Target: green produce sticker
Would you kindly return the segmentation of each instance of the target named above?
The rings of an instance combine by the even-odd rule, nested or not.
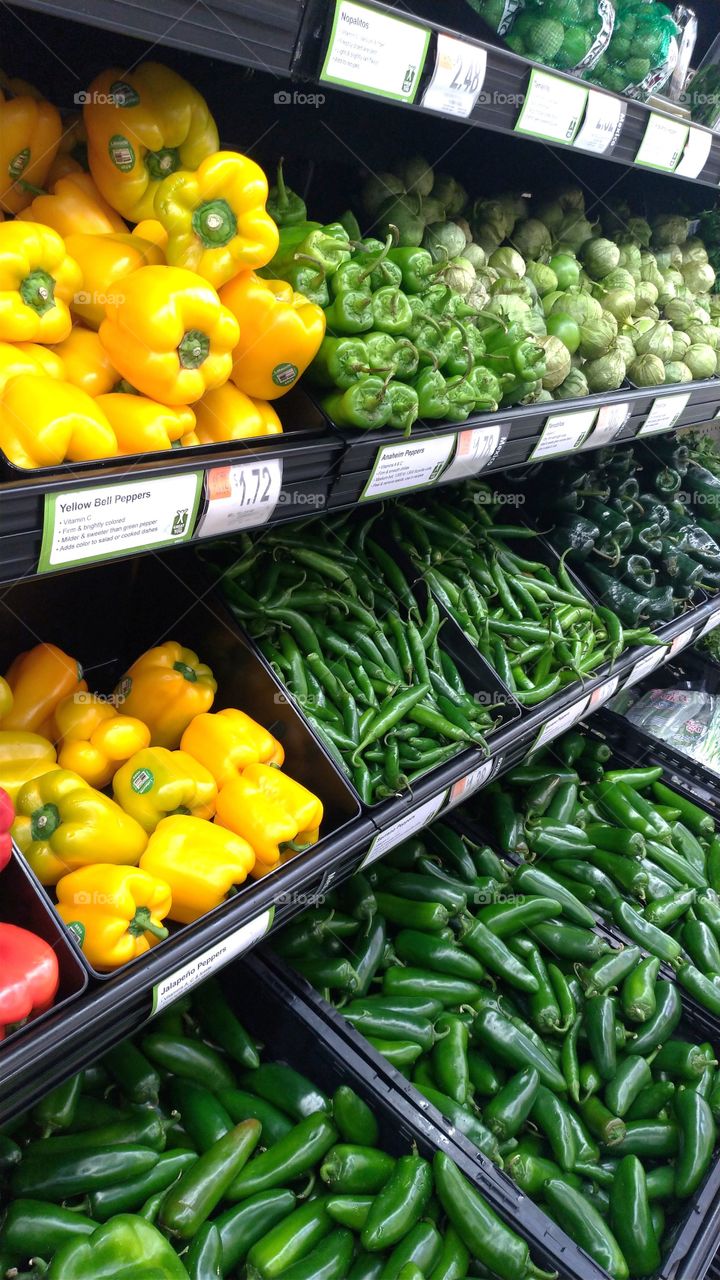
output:
[[[141,795],[147,794],[154,787],[154,776],[151,770],[145,768],[141,768],[134,771],[131,778],[131,787],[134,792]]]
[[[271,375],[273,383],[280,387],[286,387],[292,384],[298,378],[298,367],[288,362],[277,364],[273,370]]]
[[[111,85],[109,93],[112,100],[113,105],[117,107],[134,107],[140,104],[140,95],[129,83],[122,81],[116,81]]]
[[[27,167],[30,160],[31,153],[30,148],[25,148],[18,152],[11,161],[8,167],[8,175],[14,182],[20,177]]]
[[[135,155],[133,147],[127,138],[120,134],[111,136],[108,145],[108,149],[111,161],[121,172],[128,172],[132,170],[135,164]]]

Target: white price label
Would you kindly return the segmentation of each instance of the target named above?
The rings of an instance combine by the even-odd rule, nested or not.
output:
[[[720,624],[720,610],[715,610],[707,620],[700,631],[699,631],[697,639],[699,639],[717,628]]]
[[[487,60],[486,49],[438,32],[436,62],[432,78],[422,97],[422,106],[429,109],[466,118],[472,113],[485,79]]]
[[[572,143],[577,133],[588,96],[588,88],[576,82],[563,80],[546,72],[533,69],[531,74],[527,92],[521,112],[514,131],[553,142]]]
[[[216,536],[265,524],[271,517],[277,505],[282,485],[283,464],[281,459],[275,458],[264,462],[251,462],[213,469],[207,472],[206,484],[207,508],[198,526],[198,537]]]
[[[424,64],[430,36],[429,29],[368,7],[353,0],[337,0],[328,50],[320,79],[324,82],[362,90],[381,96],[405,102],[413,102]]]
[[[408,838],[428,825],[443,806],[448,792],[444,791],[438,796],[434,796],[415,809],[409,812],[376,836],[370,845],[368,852],[360,865],[361,869],[375,861]]]
[[[608,152],[616,143],[621,133],[627,110],[627,103],[621,97],[613,97],[590,88],[585,114],[581,128],[576,137],[573,145],[578,148],[600,154]]]
[[[134,552],[186,542],[192,535],[200,499],[203,471],[46,494],[42,542],[38,565],[38,573],[106,560]]]
[[[696,179],[700,176],[708,160],[712,146],[713,132],[691,126],[689,135],[682,158],[675,172],[679,176]]]
[[[624,688],[628,688],[637,683],[666,661],[669,653],[668,647],[662,646],[653,649],[651,653],[638,660],[624,684]]]
[[[691,626],[676,636],[670,644],[668,656],[669,660],[674,657],[691,642],[693,635],[694,627]]]
[[[602,407],[599,411],[595,427],[583,444],[582,448],[595,448],[604,446],[615,438],[628,420],[631,411],[629,403],[611,403]]]
[[[466,800],[486,783],[501,763],[499,758],[492,758],[485,761],[465,776],[454,783],[450,789],[447,807],[448,809]]]
[[[495,461],[503,446],[510,429],[510,424],[494,425],[462,431],[458,433],[454,457],[442,476],[443,482],[454,481],[476,475]]]
[[[674,395],[657,397],[653,403],[650,412],[643,425],[638,432],[638,436],[664,431],[672,428],[684,411],[690,399],[690,392]]]
[[[154,986],[152,998],[152,1013],[156,1014],[171,1004],[187,991],[201,983],[214,972],[254,946],[266,933],[270,927],[274,916],[273,906],[255,919],[238,928],[223,941],[214,945],[203,952],[193,960]]]
[[[589,694],[588,696],[566,708],[552,717],[542,726],[532,749],[534,751],[545,745],[568,730],[573,725],[582,718],[588,708],[590,700]]]
[[[651,112],[644,136],[635,159],[636,164],[661,170],[667,172],[674,172],[678,165],[688,138],[690,126],[679,120]]]
[[[619,682],[619,676],[614,676],[599,686],[591,693],[588,706],[588,711],[593,711],[607,702],[612,698],[617,690]]]
[[[382,446],[378,451],[370,477],[361,496],[361,501],[376,497],[394,494],[434,484],[439,479],[445,468],[455,443],[455,435],[442,435],[420,441]]]
[[[535,461],[574,450],[582,444],[595,422],[598,409],[580,411],[553,415],[547,419],[540,438],[531,455],[531,460]]]

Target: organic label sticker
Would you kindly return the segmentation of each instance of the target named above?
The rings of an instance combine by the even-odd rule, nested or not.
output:
[[[126,82],[122,81],[116,81],[110,86],[109,95],[114,106],[119,108],[124,107],[134,107],[140,104],[140,95],[133,86]]]
[[[275,366],[271,373],[272,380],[277,386],[286,387],[292,384],[298,378],[298,367],[288,361]]]
[[[135,154],[132,146],[128,139],[122,135],[117,134],[111,137],[108,144],[108,148],[111,161],[121,172],[128,172],[133,169],[135,162]]]
[[[415,24],[350,0],[337,0],[328,50],[319,80],[369,92],[381,96],[410,103],[414,100],[424,64],[431,31]]]

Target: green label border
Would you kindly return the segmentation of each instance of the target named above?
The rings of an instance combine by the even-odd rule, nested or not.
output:
[[[56,565],[50,562],[55,524],[56,507],[58,500],[72,497],[82,493],[83,489],[45,493],[44,498],[43,529],[41,545],[36,573],[60,572],[76,567],[105,561],[143,552],[182,544],[190,541],[193,535],[203,490],[204,470],[179,474],[192,475],[195,481],[195,490],[187,531],[179,537],[150,542],[141,546],[129,548],[123,547],[84,557]],[[114,491],[127,486],[120,482],[116,484],[91,486],[86,487],[106,492]],[[148,478],[147,483],[151,485],[159,480],[174,479],[178,477],[161,476]],[[127,484],[143,483],[141,481],[131,481]]]
[[[410,94],[398,93],[369,86],[365,86],[358,82],[339,78],[329,74],[328,67],[333,52],[341,6],[344,0],[335,0],[335,8],[332,27],[322,69],[319,78],[320,82],[356,90],[369,94],[408,104],[414,103],[425,66],[431,33],[430,28],[424,28],[417,23],[382,12],[366,5],[358,4],[356,0],[350,0],[357,8],[365,9],[368,13],[377,14],[396,22],[400,25],[424,32],[424,42],[414,86]]]
[[[540,133],[531,129],[523,128],[522,123],[535,81],[541,74],[563,85],[567,83],[559,77],[540,69],[533,68],[531,72],[528,87],[520,114],[513,131],[527,137],[541,139],[555,145],[565,145],[572,146],[579,131],[585,114],[589,97],[589,90],[580,84],[569,86],[573,88],[584,88],[584,100],[580,109],[576,125],[571,137],[559,138],[557,136]]]
[[[671,121],[685,128],[685,138],[679,152],[678,158],[675,164],[671,166],[640,160],[639,155],[644,145],[648,131],[654,119],[664,120],[666,117],[659,112],[651,112],[643,136],[640,142],[634,163],[640,167],[647,168],[660,172],[674,173],[681,163],[689,137],[691,125],[678,120]]]

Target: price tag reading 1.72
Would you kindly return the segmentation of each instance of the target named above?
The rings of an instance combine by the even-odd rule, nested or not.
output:
[[[208,504],[197,530],[198,537],[208,537],[262,525],[270,519],[279,500],[282,483],[283,468],[281,459],[275,458],[264,461],[251,462],[220,468],[214,468],[207,473],[206,488]]]
[[[465,118],[472,112],[484,82],[487,63],[487,53],[485,49],[438,32],[436,62],[432,78],[422,98],[422,104],[425,108]]]

